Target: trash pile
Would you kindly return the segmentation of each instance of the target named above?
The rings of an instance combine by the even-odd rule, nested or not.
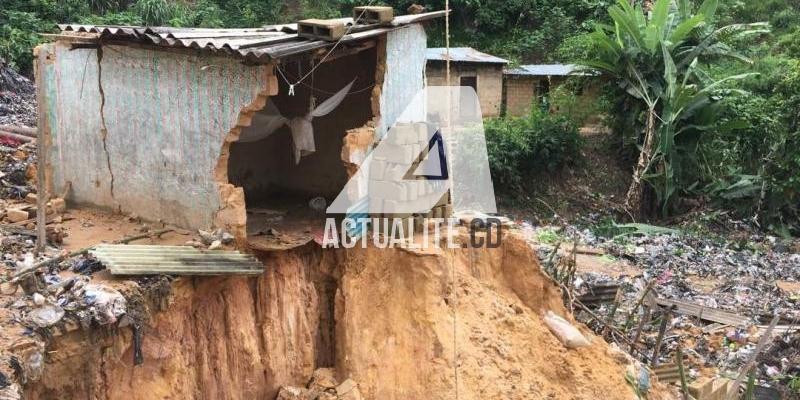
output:
[[[18,299],[10,307],[20,312],[20,322],[32,331],[43,328],[58,328],[68,331],[80,326],[84,329],[89,329],[94,324],[101,326],[116,323],[118,319],[126,313],[126,300],[120,292],[110,287],[91,283],[89,276],[77,276],[61,280],[57,275],[48,275],[48,280],[58,280],[42,290]]]
[[[347,379],[339,384],[335,378],[333,369],[329,368],[321,368],[314,371],[310,380],[306,387],[285,386],[281,388],[275,400],[362,400],[363,398],[359,390],[356,382],[351,379]]]
[[[36,171],[36,147],[34,143],[22,143],[9,139],[0,138],[0,199],[9,200],[19,200],[24,199],[29,193],[35,193]]]
[[[0,125],[20,125],[30,127],[36,126],[36,105],[34,84],[30,80],[19,74],[7,65],[4,60],[0,57]]]
[[[535,245],[544,268],[565,289],[565,302],[576,311],[576,317],[641,361],[650,365],[663,381],[679,384],[711,375],[743,378],[743,386],[753,374],[753,390],[800,397],[800,296],[800,242],[776,238],[754,230],[729,236],[687,234],[676,230],[640,224],[627,224],[612,237],[597,236],[592,230],[569,225],[561,227],[535,227],[522,223],[530,238],[547,234],[547,245],[535,240]],[[603,262],[629,265],[634,273],[618,275],[576,267],[576,242],[583,248],[591,248]],[[677,373],[677,364],[686,364],[682,379]],[[762,336],[769,338],[760,343]]]

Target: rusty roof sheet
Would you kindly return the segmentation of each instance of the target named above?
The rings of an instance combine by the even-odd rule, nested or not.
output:
[[[503,64],[508,64],[507,60],[488,54],[479,51],[469,47],[457,47],[449,49],[450,62],[465,62],[480,63]],[[440,61],[446,61],[447,52],[447,48],[427,48],[427,60]]]
[[[110,271],[114,275],[150,275],[154,274],[177,275],[260,275],[265,266],[251,255],[241,253],[237,251],[209,250],[199,250],[190,246],[130,245],[101,244],[92,249],[90,253],[102,262]]]
[[[266,61],[303,53],[317,49],[333,46],[334,42],[298,37],[296,24],[271,25],[258,28],[224,29],[118,26],[66,24],[59,26],[63,35],[93,33],[99,40],[112,41],[116,44],[134,43],[153,45],[160,47],[194,49],[214,53],[232,55],[258,61]],[[438,11],[412,15],[398,16],[388,25],[373,24],[369,25],[354,25],[350,33],[342,38],[343,43],[362,41],[405,26],[444,16],[446,11]],[[340,18],[346,24],[353,24],[352,18]]]

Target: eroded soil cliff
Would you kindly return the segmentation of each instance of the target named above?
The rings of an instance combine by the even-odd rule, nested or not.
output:
[[[173,282],[164,310],[142,284],[130,284],[125,293],[148,317],[143,320],[141,346],[144,363],[134,366],[134,337],[129,327],[103,332],[76,331],[51,339],[42,378],[25,386],[26,398],[164,399],[273,399],[282,385],[304,386],[316,368],[333,367],[338,379],[354,378],[366,399],[453,399],[505,399],[630,399],[635,395],[624,379],[625,367],[600,338],[592,337],[591,347],[567,351],[541,320],[547,309],[565,315],[558,288],[542,274],[528,243],[509,234],[498,249],[465,249],[422,252],[400,249],[322,249],[312,243],[296,250],[259,255],[266,265],[265,274],[256,278],[227,277],[180,279]],[[661,398],[658,385],[652,398]]]

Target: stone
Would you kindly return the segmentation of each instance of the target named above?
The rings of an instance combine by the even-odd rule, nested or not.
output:
[[[285,387],[281,387],[275,400],[313,400],[312,394],[308,389],[296,387],[287,386]]]
[[[308,385],[308,389],[317,390],[321,392],[327,389],[333,389],[337,387],[338,383],[335,377],[335,373],[333,369],[329,368],[319,368],[313,372],[312,376]]]
[[[349,379],[344,380],[341,384],[336,387],[336,392],[340,397],[347,394],[352,391],[357,389],[357,384],[353,379],[347,378]]]
[[[23,221],[29,219],[29,214],[27,211],[19,209],[8,209],[6,216],[10,222],[14,223]]]
[[[53,198],[49,203],[51,208],[52,208],[55,213],[63,213],[67,210],[66,201],[62,198]]]
[[[29,204],[36,204],[38,199],[38,196],[34,193],[28,193],[25,197],[25,201]]]
[[[231,234],[227,232],[223,232],[221,236],[221,240],[223,244],[228,244],[234,241],[235,237]]]
[[[215,240],[209,245],[208,249],[211,250],[216,250],[221,248],[222,246],[222,242],[219,240]]]
[[[32,296],[34,304],[38,306],[40,306],[44,305],[45,301],[45,300],[44,296],[39,293],[34,293]]]

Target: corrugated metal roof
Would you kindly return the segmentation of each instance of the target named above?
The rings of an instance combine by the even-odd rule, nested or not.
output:
[[[113,275],[149,275],[153,274],[176,275],[260,275],[263,271],[264,265],[252,256],[235,251],[209,250],[199,250],[190,246],[127,245],[102,244],[89,251],[110,270]]]
[[[510,75],[548,76],[561,76],[574,75],[578,68],[576,65],[570,64],[543,64],[541,65],[532,64],[528,65],[522,65],[516,68],[504,71],[505,74]]]
[[[81,33],[81,38],[86,38],[85,33],[94,33],[101,41],[112,41],[116,44],[135,43],[154,45],[162,47],[196,49],[216,53],[228,54],[261,61],[289,56],[332,46],[333,42],[298,37],[296,24],[271,25],[260,28],[225,29],[153,27],[65,24],[59,26],[64,36],[73,33]],[[412,15],[396,16],[390,25],[373,24],[369,25],[355,25],[349,34],[342,38],[342,43],[362,41],[408,25],[444,16],[445,11],[438,11]],[[342,23],[352,24],[352,18],[341,18]]]
[[[485,63],[508,64],[507,60],[481,52],[469,47],[458,47],[454,48],[450,48],[449,54],[451,62],[462,62]],[[427,48],[427,60],[440,61],[446,61],[446,48]]]

